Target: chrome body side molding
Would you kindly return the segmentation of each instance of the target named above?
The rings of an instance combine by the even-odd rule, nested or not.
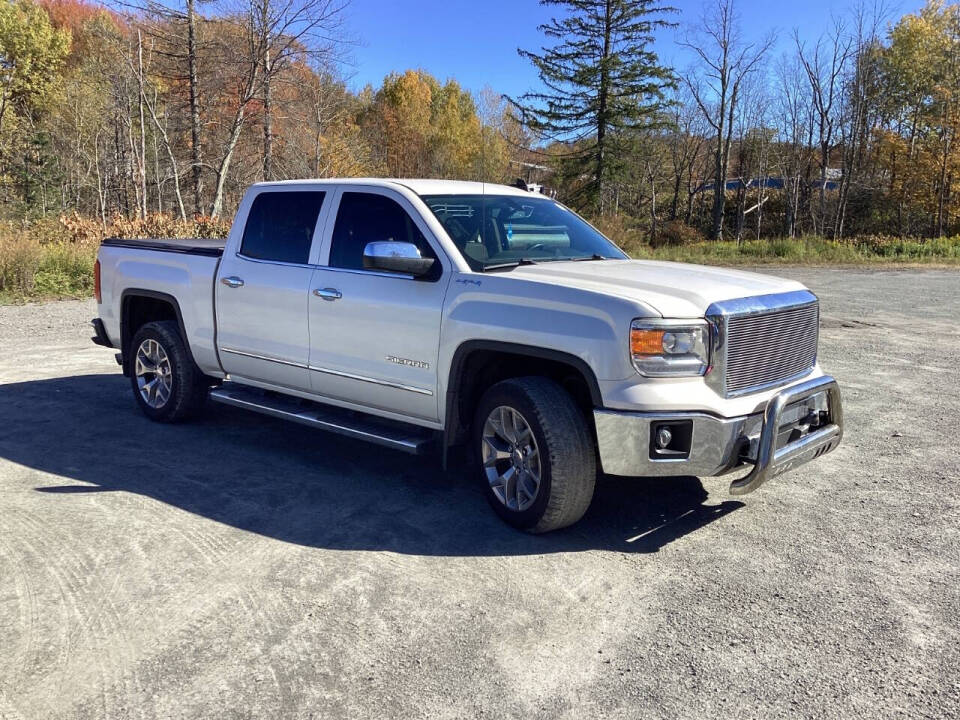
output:
[[[308,370],[325,374],[398,389],[429,396],[433,396],[433,391],[428,389],[359,375],[310,365]]]
[[[247,352],[225,347],[218,347],[219,352],[231,354],[276,363],[298,368],[307,369],[306,365],[292,361]]]
[[[291,366],[331,375],[406,391],[429,396],[433,396],[433,391],[428,389],[360,375],[353,374],[326,368],[298,363],[292,361],[250,353],[230,348],[220,347],[218,351]]]

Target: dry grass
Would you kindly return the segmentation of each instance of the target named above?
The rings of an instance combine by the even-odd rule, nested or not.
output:
[[[38,221],[26,226],[0,222],[0,302],[19,302],[38,299],[89,297],[93,290],[93,268],[99,246],[104,237],[223,237],[229,232],[229,221],[204,218],[183,222],[166,215],[156,215],[134,220],[117,217],[108,222],[106,228],[97,220],[76,215]]]

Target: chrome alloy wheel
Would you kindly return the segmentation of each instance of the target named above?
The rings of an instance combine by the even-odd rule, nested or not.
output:
[[[170,398],[172,387],[172,371],[169,359],[163,347],[156,340],[147,338],[140,344],[135,357],[135,372],[138,388],[143,401],[151,408],[158,409],[164,406]]]
[[[482,460],[485,475],[497,499],[511,510],[520,512],[529,508],[537,497],[541,480],[541,467],[539,449],[529,424],[519,412],[509,406],[500,406],[493,409],[485,422],[482,435]]]

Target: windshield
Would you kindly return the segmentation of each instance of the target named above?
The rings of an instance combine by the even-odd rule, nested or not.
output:
[[[551,199],[536,196],[458,195],[431,195],[421,197],[443,226],[472,269],[481,271],[495,267],[508,267],[528,261],[538,262],[585,259],[623,259],[627,256],[590,225],[564,206]]]

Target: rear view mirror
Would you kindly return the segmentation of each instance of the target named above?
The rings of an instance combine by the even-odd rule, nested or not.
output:
[[[415,244],[404,242],[383,241],[368,243],[365,247],[363,255],[363,264],[365,269],[407,274],[416,277],[422,276],[429,272],[435,262],[434,258],[424,258]]]

